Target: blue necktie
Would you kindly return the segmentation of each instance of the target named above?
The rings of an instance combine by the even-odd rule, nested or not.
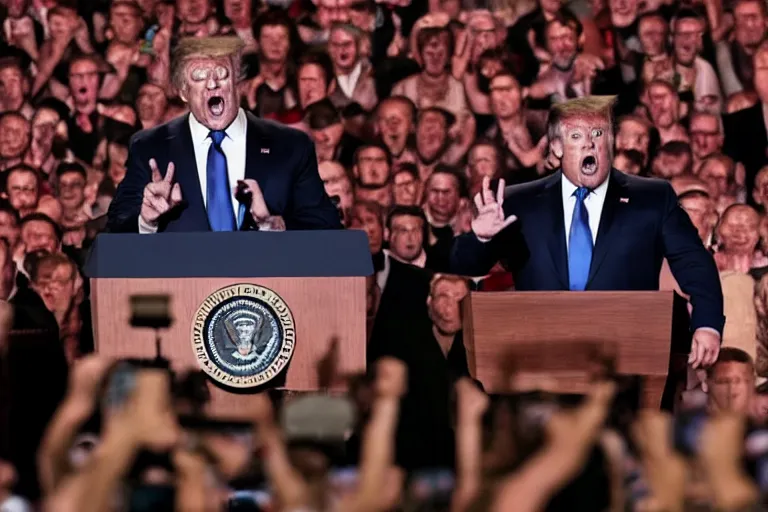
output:
[[[576,197],[576,202],[573,213],[569,236],[568,265],[569,272],[570,290],[583,291],[586,287],[590,269],[593,249],[593,243],[588,214],[584,201],[590,190],[585,187],[580,187],[573,193]]]
[[[222,149],[221,144],[226,135],[224,131],[211,131],[209,135],[212,140],[207,159],[207,214],[212,231],[235,231],[236,227],[228,178],[227,161]]]

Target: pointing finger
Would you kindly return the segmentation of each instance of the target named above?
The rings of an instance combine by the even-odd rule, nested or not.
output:
[[[164,177],[164,181],[168,183],[172,183],[175,172],[175,166],[173,162],[169,162],[166,173]]]
[[[172,206],[179,204],[182,200],[182,196],[181,189],[179,183],[175,183],[171,191],[170,199]]]
[[[505,181],[502,177],[502,179],[500,179],[498,184],[496,202],[500,207],[503,203],[504,199],[505,187]]]
[[[517,218],[515,215],[511,215],[505,219],[504,222],[502,229],[506,228],[517,220]]]
[[[159,172],[159,171],[156,160],[152,157],[149,161],[149,165],[151,170],[152,182],[156,182],[161,181],[162,178]]]
[[[482,188],[483,198],[484,204],[492,204],[494,200],[493,195],[490,188],[490,177],[486,176],[483,179]]]
[[[478,192],[474,197],[474,203],[478,211],[484,206],[481,192]]]

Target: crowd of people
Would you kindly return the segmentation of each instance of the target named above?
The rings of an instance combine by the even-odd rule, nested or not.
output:
[[[768,276],[768,7],[763,0],[538,0],[462,0],[2,0],[0,7],[0,294],[11,335],[0,347],[14,395],[1,390],[0,510],[27,510],[25,502],[45,504],[52,510],[147,509],[170,481],[178,510],[212,510],[245,462],[230,444],[248,437],[259,449],[273,502],[282,510],[341,508],[363,510],[409,508],[536,510],[548,507],[605,510],[654,501],[653,510],[682,510],[683,502],[709,503],[727,511],[757,503],[761,486],[741,471],[743,415],[758,426],[768,418]],[[313,142],[320,177],[346,228],[365,230],[376,272],[368,280],[368,359],[372,374],[352,383],[350,397],[360,416],[345,435],[344,455],[286,442],[264,395],[254,402],[255,435],[204,436],[178,450],[178,423],[169,412],[175,399],[167,373],[144,369],[136,395],[114,419],[88,420],[101,404],[96,382],[104,379],[107,363],[87,355],[94,350],[88,284],[82,270],[89,246],[106,227],[110,203],[124,177],[133,135],[187,113],[172,76],[174,51],[180,39],[235,34],[245,45],[239,93],[244,111],[305,132]],[[615,95],[615,170],[669,181],[718,268],[725,299],[725,322],[720,360],[708,370],[689,371],[686,394],[708,393],[709,409],[725,413],[704,428],[695,481],[699,484],[692,497],[682,463],[664,432],[671,420],[662,413],[642,413],[631,436],[610,437],[601,427],[613,408],[614,385],[600,379],[579,409],[558,412],[545,424],[545,441],[530,451],[495,433],[514,430],[496,400],[489,401],[469,375],[459,303],[472,290],[514,290],[514,278],[501,261],[482,277],[450,274],[454,239],[471,230],[476,195],[483,187],[527,183],[549,175],[560,165],[551,150],[546,118],[554,104],[591,95]],[[163,463],[144,463],[143,473],[131,470],[135,457],[156,445],[173,455]],[[157,493],[114,501],[122,482]],[[665,264],[660,275],[660,287],[685,296]],[[329,470],[330,461],[353,465],[360,458],[354,476]],[[271,396],[284,417],[293,402]],[[419,477],[422,468],[448,468],[447,478],[440,472]]]

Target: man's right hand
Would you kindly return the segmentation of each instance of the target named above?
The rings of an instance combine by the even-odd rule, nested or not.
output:
[[[182,201],[182,196],[180,187],[178,183],[173,183],[174,172],[175,168],[173,162],[169,163],[164,178],[160,173],[155,159],[150,159],[149,163],[152,173],[152,181],[146,185],[144,189],[143,200],[140,213],[141,220],[149,226],[156,226],[158,222],[159,217],[172,209]]]
[[[472,230],[478,238],[488,240],[492,238],[505,228],[517,220],[515,215],[504,218],[503,204],[505,189],[505,180],[500,178],[495,200],[490,187],[490,177],[484,177],[482,184],[482,190],[476,194],[474,201],[477,209],[477,213],[473,219],[471,224]]]

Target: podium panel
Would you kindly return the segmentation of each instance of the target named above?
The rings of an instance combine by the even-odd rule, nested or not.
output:
[[[553,392],[570,393],[584,393],[596,351],[614,357],[618,374],[644,375],[646,384],[645,405],[659,407],[669,367],[671,339],[673,292],[615,292],[611,291],[565,292],[472,292],[463,303],[465,341],[470,372],[492,393],[508,393],[514,389],[511,374],[535,376]]]
[[[273,293],[289,310],[293,320],[291,338],[295,335],[292,354],[286,370],[265,385],[298,391],[310,391],[319,389],[318,366],[333,347],[338,355],[338,371],[341,375],[364,372],[366,361],[366,294],[365,275],[373,272],[365,233],[359,231],[244,233],[179,233],[148,235],[100,235],[90,256],[87,271],[90,278],[95,344],[98,352],[112,358],[152,358],[156,356],[155,330],[131,327],[131,295],[168,295],[172,326],[161,331],[162,355],[169,360],[175,372],[201,368],[198,358],[200,347],[193,346],[193,327],[201,325],[198,309],[213,302],[211,296],[221,289],[236,285],[257,285]],[[246,415],[252,390],[209,382],[212,400],[208,411],[211,415],[234,417]],[[234,307],[235,315],[224,314],[224,321],[212,325],[234,342],[243,316]],[[216,353],[226,361],[230,355]],[[206,322],[215,315],[205,313]],[[250,335],[255,347],[257,340]]]

